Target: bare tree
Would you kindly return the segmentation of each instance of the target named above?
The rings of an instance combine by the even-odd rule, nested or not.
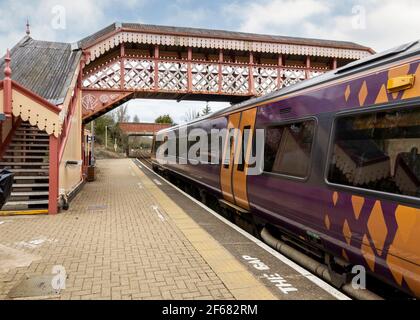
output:
[[[136,113],[136,116],[135,114],[132,120],[132,122],[137,123],[141,122],[140,121],[139,117]]]
[[[122,122],[129,122],[130,118],[129,114],[128,113],[128,103],[126,103],[117,108],[115,112],[113,114],[114,118],[117,123]]]
[[[196,111],[192,108],[191,108],[185,113],[184,118],[185,122],[187,122],[191,121],[200,117],[200,113]]]

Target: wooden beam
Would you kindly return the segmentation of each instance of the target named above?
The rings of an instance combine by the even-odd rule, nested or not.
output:
[[[188,47],[187,60],[187,78],[188,88],[188,92],[192,92],[193,87],[192,84],[192,47]]]
[[[223,82],[222,75],[222,65],[224,61],[224,56],[223,51],[221,48],[219,51],[218,69],[218,92],[219,94],[222,93],[222,80]]]
[[[309,70],[311,67],[311,62],[310,57],[308,54],[306,57],[306,65],[305,78],[308,79],[310,78],[310,70]]]
[[[87,173],[87,165],[85,153],[86,144],[85,143],[85,135],[84,137],[85,129],[85,124],[82,123],[81,126],[81,149],[82,165],[81,176],[81,180],[84,180],[85,178],[85,173]]]
[[[254,59],[253,52],[250,51],[249,54],[249,76],[248,80],[249,92],[250,95],[255,95],[255,90],[253,74],[254,66]]]
[[[73,124],[73,117],[77,107],[80,102],[81,104],[81,98],[79,103],[79,98],[82,94],[82,93],[81,89],[77,88],[74,89],[74,94],[72,98],[68,107],[67,115],[64,121],[61,134],[59,138],[59,156],[58,161],[61,162],[62,156],[63,156],[65,147],[68,139],[72,124]],[[80,119],[75,119],[78,120]]]
[[[11,63],[10,51],[8,48],[7,51],[5,59],[4,77],[3,84],[3,106],[4,110],[3,111],[6,117],[11,117],[12,115],[12,85],[11,74],[12,76]]]
[[[337,59],[335,56],[332,61],[332,69],[337,69]]]
[[[49,214],[58,214],[58,199],[59,177],[59,148],[58,139],[54,135],[50,135],[49,140],[49,188],[48,211]]]
[[[159,47],[160,46],[156,45],[154,47],[154,87],[155,91],[158,91],[159,89],[159,66],[158,62],[159,56]]]
[[[278,56],[278,60],[277,77],[277,87],[279,90],[282,86],[282,70],[284,62],[282,53],[281,55],[280,53]]]
[[[125,83],[125,48],[124,43],[121,43],[120,50],[120,88],[123,89],[124,89]]]

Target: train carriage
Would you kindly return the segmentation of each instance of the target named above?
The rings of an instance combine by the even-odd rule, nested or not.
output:
[[[183,138],[181,132],[199,128],[206,130],[210,139],[212,129],[230,129],[251,130],[251,135],[236,135],[230,152],[222,152],[222,162],[215,164],[203,161],[198,164],[161,163],[152,155],[154,167],[184,177],[195,187],[204,190],[238,211],[250,213],[260,225],[270,226],[307,245],[318,252],[322,252],[345,265],[362,265],[377,278],[415,297],[420,297],[420,55],[420,43],[413,42],[350,64],[312,79],[230,107],[189,123],[161,131],[158,135],[176,132],[177,140]],[[264,129],[264,157],[262,173],[249,175],[249,158],[258,150],[255,146],[255,133],[257,129]],[[176,159],[188,158],[187,154],[177,152]],[[222,150],[228,150],[227,145],[233,142],[226,138]],[[245,164],[236,161],[243,153]],[[155,142],[154,153],[160,144]]]

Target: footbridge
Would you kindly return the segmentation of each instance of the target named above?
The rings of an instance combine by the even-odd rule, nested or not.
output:
[[[69,201],[84,182],[86,177],[89,141],[84,135],[85,124],[131,99],[140,98],[239,102],[254,96],[258,96],[315,76],[371,54],[372,49],[350,42],[334,41],[190,28],[185,28],[128,23],[115,23],[75,43],[51,42],[33,39],[29,31],[0,61],[0,124],[0,168],[7,168],[14,172],[14,182],[11,199],[3,209],[9,212],[32,211],[55,213]]]
[[[157,132],[160,130],[167,128],[171,126],[171,124],[155,123],[137,123],[123,122],[119,122],[118,125],[122,132],[128,136],[152,136]]]

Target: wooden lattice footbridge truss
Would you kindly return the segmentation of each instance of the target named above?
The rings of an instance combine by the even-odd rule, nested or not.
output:
[[[333,41],[293,38],[187,28],[164,27],[135,24],[120,24],[116,23],[79,42],[76,46],[84,52],[85,62],[83,68],[83,99],[84,117],[85,122],[132,98],[161,98],[237,102],[253,96],[258,96],[318,75],[352,61],[369,55],[372,50],[352,43]]]

